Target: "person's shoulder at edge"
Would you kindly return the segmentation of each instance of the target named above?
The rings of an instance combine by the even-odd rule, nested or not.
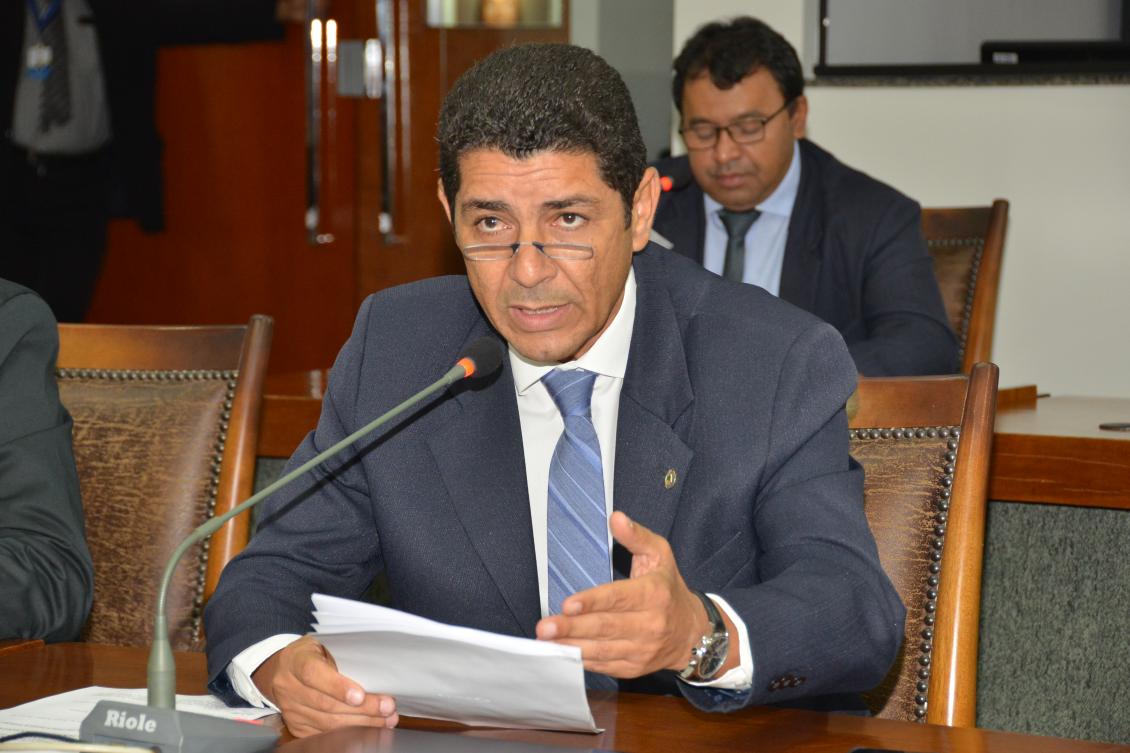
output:
[[[790,359],[802,352],[819,361],[821,370],[854,385],[856,371],[840,333],[828,323],[756,286],[728,281],[704,269],[700,264],[653,244],[636,257],[637,281],[650,280],[665,288],[683,338],[683,348],[700,373],[727,373],[736,364],[758,364],[761,371],[785,368]]]
[[[31,290],[17,283],[1,278],[0,279],[0,307],[22,296],[26,298],[26,303],[36,309],[43,308],[49,313],[49,309],[44,301],[35,293]]]
[[[0,374],[8,384],[9,394],[0,396],[4,419],[0,424],[0,441],[11,438],[10,431],[28,432],[35,427],[44,428],[58,424],[67,418],[59,402],[53,380],[49,378],[49,369],[53,368],[58,339],[55,319],[48,304],[33,291],[10,281],[0,279]],[[33,394],[38,399],[26,399]]]
[[[736,326],[750,326],[753,332],[778,333],[796,333],[823,322],[817,317],[757,286],[729,281],[707,270],[696,262],[652,243],[636,257],[637,280],[642,276],[661,283],[669,293],[677,315],[684,323],[696,318],[707,317],[730,321]]]
[[[425,279],[388,288],[369,295],[362,304],[358,313],[357,326],[366,325],[368,338],[396,342],[415,337],[422,347],[427,345],[426,340],[435,340],[446,344],[457,339],[456,347],[462,343],[472,323],[483,320],[466,275],[448,275]]]
[[[466,276],[452,275],[425,279],[388,288],[369,295],[360,306],[351,337],[341,348],[330,375],[330,391],[346,390],[348,401],[363,400],[366,411],[378,410],[395,396],[391,393],[384,395],[377,385],[388,385],[394,391],[404,385],[430,382],[452,365],[458,352],[471,338],[477,327],[491,332],[475,300]]]

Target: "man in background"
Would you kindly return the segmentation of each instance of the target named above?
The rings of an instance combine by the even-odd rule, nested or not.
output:
[[[57,326],[47,305],[27,289],[0,278],[0,639],[19,638],[65,641],[76,640],[92,606],[93,568],[84,535],[84,519],[71,442],[72,420],[59,401],[55,372],[58,339]]]
[[[107,222],[111,216],[133,217],[147,233],[163,230],[162,146],[155,121],[157,51],[159,45],[281,38],[284,29],[280,22],[304,19],[304,0],[151,0],[10,0],[0,3],[0,223],[0,276],[32,288],[48,302],[59,321],[82,321],[89,306],[105,253]]]
[[[805,138],[808,109],[801,66],[794,49],[782,36],[757,19],[742,17],[727,23],[709,23],[688,40],[674,63],[673,94],[688,155],[661,161],[656,168],[668,179],[655,219],[655,230],[673,244],[673,249],[731,280],[757,285],[832,324],[843,335],[859,372],[867,377],[949,373],[957,370],[957,343],[949,324],[920,227],[919,204],[891,188],[846,165]]]

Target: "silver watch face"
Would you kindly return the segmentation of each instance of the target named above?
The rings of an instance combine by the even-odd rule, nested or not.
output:
[[[716,634],[713,641],[699,661],[696,673],[704,680],[708,680],[714,677],[725,662],[728,655],[728,636],[724,634]]]

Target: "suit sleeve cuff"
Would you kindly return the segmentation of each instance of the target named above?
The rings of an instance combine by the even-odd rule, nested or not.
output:
[[[232,659],[226,670],[229,679],[235,692],[248,703],[258,708],[269,708],[277,712],[280,710],[258,690],[251,677],[261,664],[271,656],[301,637],[296,634],[279,634],[263,640],[245,649]]]
[[[721,676],[707,682],[687,682],[687,684],[703,688],[712,688],[720,690],[745,691],[752,687],[753,669],[752,653],[749,646],[748,631],[745,623],[731,606],[721,597],[715,594],[707,594],[719,608],[724,611],[736,628],[737,635],[733,637],[740,653],[740,663]]]

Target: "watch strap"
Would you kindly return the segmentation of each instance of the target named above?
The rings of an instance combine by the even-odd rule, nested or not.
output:
[[[687,666],[678,675],[682,680],[699,681],[709,680],[713,676],[705,677],[701,675],[700,666],[702,660],[718,639],[724,640],[728,638],[724,620],[718,608],[706,594],[696,589],[688,589],[701,600],[705,608],[710,624],[710,632],[703,635],[699,643],[691,651],[691,656]]]

